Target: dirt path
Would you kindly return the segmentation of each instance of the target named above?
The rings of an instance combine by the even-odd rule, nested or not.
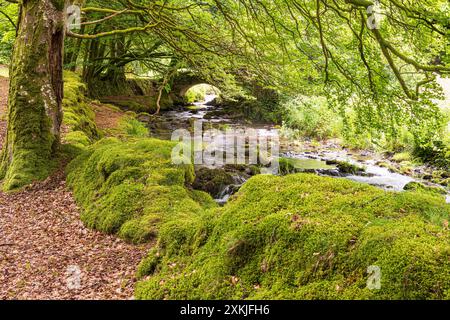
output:
[[[124,117],[124,113],[102,104],[92,103],[91,105],[96,115],[96,119],[95,120],[98,127],[103,130],[108,130],[116,128],[119,124],[121,119]]]
[[[45,181],[35,184],[20,192],[7,194],[0,191],[0,299],[131,299],[133,294],[134,274],[137,265],[147,251],[146,247],[127,244],[115,237],[90,230],[84,227],[79,218],[79,211],[70,192],[66,187],[63,168]],[[7,80],[0,78],[0,113],[4,114],[6,99]],[[4,132],[6,123],[2,120],[0,124],[0,132]]]

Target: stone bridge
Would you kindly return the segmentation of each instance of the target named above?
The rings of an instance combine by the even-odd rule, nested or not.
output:
[[[194,86],[201,84],[208,84],[215,85],[209,81],[190,72],[179,72],[174,78],[172,82],[172,86],[170,96],[175,103],[179,102],[183,102],[184,97],[187,91]]]

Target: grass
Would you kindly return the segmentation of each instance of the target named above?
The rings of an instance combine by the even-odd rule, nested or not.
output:
[[[401,153],[396,153],[392,158],[393,161],[398,163],[405,162],[409,162],[413,161],[413,158],[410,152],[399,152]]]
[[[150,135],[149,130],[144,124],[135,118],[133,117],[135,116],[131,117],[127,116],[129,117],[125,117],[120,121],[118,130],[124,134],[124,135],[132,137],[140,137],[142,138],[147,137]]]

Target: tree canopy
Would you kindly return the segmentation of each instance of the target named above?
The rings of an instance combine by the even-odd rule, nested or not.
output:
[[[102,1],[86,1],[82,9],[83,17],[82,30],[68,32],[69,36],[80,40],[115,44],[94,60],[100,74],[109,68],[121,68],[127,66],[131,69],[167,75],[175,69],[188,68],[214,79],[222,77],[243,77],[288,93],[299,93],[325,95],[342,111],[349,105],[355,106],[361,124],[378,129],[386,128],[386,118],[391,124],[406,123],[412,126],[421,126],[427,121],[436,126],[440,125],[433,100],[442,98],[442,93],[436,81],[436,76],[446,76],[450,73],[449,41],[449,26],[450,6],[446,0],[409,1],[327,0],[305,1],[294,0],[184,1],[165,1],[127,0],[106,4]]]

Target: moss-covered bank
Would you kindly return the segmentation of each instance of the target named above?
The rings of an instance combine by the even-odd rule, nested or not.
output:
[[[211,210],[202,216],[203,221],[188,225],[184,220],[161,225],[164,230],[160,235],[159,248],[152,251],[142,263],[138,275],[152,275],[137,285],[136,297],[142,299],[450,299],[450,233],[447,227],[450,209],[441,197],[412,192],[390,193],[365,185],[341,179],[326,178],[307,174],[297,174],[284,177],[256,176],[246,183],[235,198],[223,208]],[[381,290],[371,290],[367,288],[369,266],[378,266],[381,271]],[[189,253],[177,250],[187,245],[178,235],[178,230],[188,228],[199,237],[195,240],[189,239]],[[209,235],[205,242],[205,229]],[[192,242],[199,245],[192,248]]]
[[[68,166],[68,184],[73,188],[75,198],[84,209],[81,218],[87,226],[109,233],[116,233],[123,238],[136,243],[144,242],[156,237],[159,233],[161,224],[189,221],[189,228],[177,231],[177,236],[184,241],[193,236],[190,232],[197,232],[198,228],[194,228],[205,208],[216,205],[208,195],[199,192],[188,190],[185,185],[193,182],[194,176],[193,166],[176,166],[171,163],[171,152],[174,145],[170,142],[153,139],[145,139],[129,140],[124,142],[114,138],[108,138],[101,141],[88,148]]]
[[[68,181],[79,204],[83,207],[82,220],[90,227],[109,233],[115,233],[132,242],[139,243],[156,239],[157,244],[140,265],[137,275],[143,279],[136,287],[136,297],[140,299],[374,299],[450,299],[450,232],[448,228],[450,208],[440,195],[413,191],[393,193],[343,179],[327,178],[306,174],[297,174],[281,177],[259,175],[249,180],[225,207],[219,209],[208,194],[189,189],[194,177],[192,166],[177,167],[171,164],[172,143],[154,139],[130,139],[123,141],[109,137],[89,147],[68,166]],[[381,290],[367,289],[367,270],[372,265],[381,269]]]
[[[448,228],[450,209],[440,194],[417,190],[400,193],[389,193],[376,188],[342,179],[327,178],[306,174],[296,174],[283,177],[257,176],[249,180],[225,207],[219,209],[208,194],[190,189],[195,175],[192,166],[175,166],[170,162],[173,143],[149,138],[129,138],[142,131],[131,121],[121,130],[121,139],[109,138],[90,145],[97,137],[92,114],[79,99],[69,93],[66,102],[66,123],[72,132],[79,132],[86,143],[73,142],[81,145],[83,151],[68,167],[68,182],[74,191],[75,198],[83,209],[82,220],[87,226],[109,233],[114,233],[132,242],[139,243],[156,239],[157,243],[140,265],[137,274],[142,280],[136,287],[136,297],[140,299],[412,299],[450,299],[450,232]],[[378,266],[381,271],[381,290],[371,290],[367,288],[369,266]]]
[[[86,90],[86,86],[78,75],[72,72],[64,71],[64,89],[63,110],[64,114],[63,119],[63,126],[65,126],[67,131],[63,136],[63,141],[76,147],[83,148],[87,147],[102,137],[102,135],[95,122],[95,114],[85,96]]]

